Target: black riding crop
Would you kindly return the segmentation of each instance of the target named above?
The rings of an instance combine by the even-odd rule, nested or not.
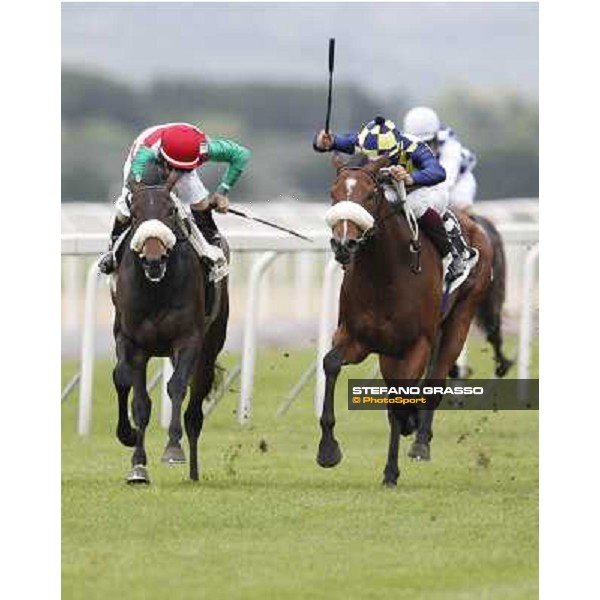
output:
[[[306,241],[313,242],[313,240],[297,232],[282,226],[273,223],[260,218],[251,216],[241,211],[229,208],[228,213],[236,215],[247,219],[252,220],[271,227],[288,233]]]
[[[328,98],[326,119],[325,126],[325,132],[329,135],[331,113],[332,103],[332,93],[333,73],[334,69],[335,47],[335,38],[329,38],[329,83]]]

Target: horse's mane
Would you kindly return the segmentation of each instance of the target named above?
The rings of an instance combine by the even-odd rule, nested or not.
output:
[[[350,168],[359,168],[364,166],[369,163],[369,159],[365,154],[361,153],[354,153],[350,158],[345,164],[344,166]]]

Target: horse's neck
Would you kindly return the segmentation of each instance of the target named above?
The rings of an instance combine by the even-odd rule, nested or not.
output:
[[[387,201],[383,200],[386,204],[382,208],[376,219],[376,231],[372,240],[357,257],[354,263],[355,274],[365,280],[377,285],[387,286],[397,277],[398,271],[409,267],[411,258],[408,250],[411,238],[411,234],[405,218],[401,215],[396,214]]]

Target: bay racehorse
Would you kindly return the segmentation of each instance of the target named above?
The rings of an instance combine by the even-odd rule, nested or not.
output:
[[[191,388],[189,401],[184,418],[189,447],[189,477],[198,481],[198,441],[203,425],[202,403],[213,386],[217,356],[224,344],[228,317],[228,295],[226,278],[218,282],[220,288],[216,294],[208,280],[207,269],[190,244],[187,231],[179,217],[170,193],[179,175],[174,170],[168,175],[160,163],[150,162],[140,182],[130,181],[132,227],[122,246],[124,250],[118,266],[112,297],[115,308],[115,315],[113,331],[116,345],[117,363],[112,374],[118,397],[118,414],[117,437],[126,446],[133,447],[132,468],[127,478],[128,483],[149,483],[144,439],[151,412],[151,401],[146,388],[147,368],[150,357],[170,357],[175,370],[166,387],[172,403],[172,414],[168,433],[169,437],[162,460],[169,463],[184,463],[186,458],[180,443],[182,435],[181,412],[187,389]],[[133,387],[132,413],[135,428],[131,425],[128,414],[128,398]]]
[[[459,217],[465,238],[479,251],[479,260],[466,281],[443,302],[442,264],[435,247],[426,236],[420,235],[421,251],[421,271],[412,268],[414,258],[411,249],[412,233],[406,218],[397,214],[384,196],[379,171],[390,163],[386,156],[370,163],[364,156],[356,155],[345,165],[336,155],[333,159],[337,174],[331,190],[333,208],[344,201],[332,226],[332,246],[336,259],[344,265],[345,271],[340,293],[338,326],[333,336],[332,349],[324,356],[325,388],[317,462],[323,467],[333,467],[341,461],[342,454],[335,436],[334,392],[337,378],[343,365],[360,363],[371,353],[378,354],[381,374],[386,381],[399,380],[418,382],[422,377],[439,382],[445,380],[461,350],[479,303],[485,294],[490,282],[492,250],[485,231],[464,216]],[[409,453],[414,458],[428,459],[432,434],[433,410],[399,408],[388,404],[390,431],[387,461],[384,471],[384,485],[395,486],[399,475],[398,456],[400,435],[408,435],[416,431],[416,438]]]

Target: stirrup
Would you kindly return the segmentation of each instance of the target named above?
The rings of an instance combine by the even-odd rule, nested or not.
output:
[[[466,266],[460,257],[454,255],[448,266],[446,277],[446,282],[450,283],[462,276],[466,270]]]

